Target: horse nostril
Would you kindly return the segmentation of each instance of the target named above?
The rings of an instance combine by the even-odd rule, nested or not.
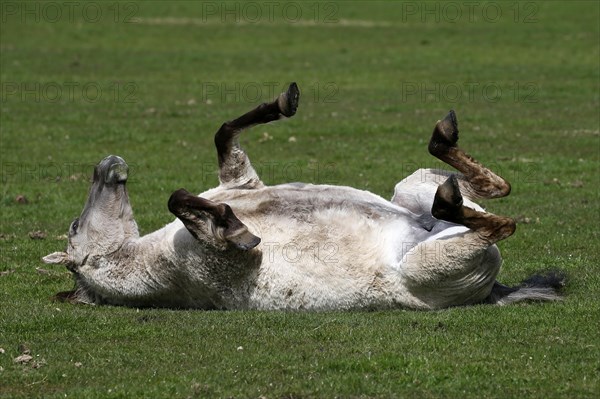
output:
[[[125,163],[118,163],[111,165],[107,173],[106,178],[106,183],[123,183],[127,181],[128,175],[128,165]]]
[[[103,177],[104,183],[109,184],[123,183],[127,181],[128,175],[128,166],[126,162],[120,157],[114,155],[110,155],[103,159],[97,166],[95,170],[95,180],[97,176],[98,178]]]

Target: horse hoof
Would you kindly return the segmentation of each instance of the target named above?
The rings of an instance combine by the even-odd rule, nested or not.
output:
[[[437,157],[447,154],[451,147],[456,147],[459,136],[458,124],[454,110],[450,110],[447,116],[442,120],[437,122],[430,140],[428,149],[431,154]]]
[[[435,218],[455,223],[460,223],[462,216],[463,198],[461,194],[456,174],[452,174],[444,183],[438,186],[434,199],[434,202],[432,208],[432,214]]]
[[[297,85],[294,81],[293,83],[291,83],[286,92],[281,94],[278,98],[278,106],[282,115],[289,117],[293,116],[296,113],[299,102],[300,92]]]

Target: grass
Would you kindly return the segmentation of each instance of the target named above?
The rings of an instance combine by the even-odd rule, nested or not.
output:
[[[57,19],[46,6],[3,1],[0,28],[2,197],[0,243],[0,398],[296,397],[588,398],[599,392],[598,322],[600,318],[599,237],[599,5],[594,2],[481,3],[471,21],[465,5],[457,23],[443,3],[430,3],[434,14],[427,14],[422,3],[288,3],[303,12],[301,20],[276,10],[270,20],[266,4],[256,3],[263,15],[256,24],[245,3],[228,3],[233,15],[219,3],[164,2],[84,3]],[[512,181],[512,196],[483,204],[492,211],[519,219],[517,234],[499,245],[506,261],[498,279],[513,285],[537,270],[556,267],[570,274],[564,302],[503,307],[478,306],[426,313],[412,311],[317,313],[179,311],[76,306],[49,301],[52,294],[72,287],[68,271],[42,266],[40,257],[63,248],[68,224],[82,210],[93,165],[110,152],[123,156],[131,166],[130,196],[142,234],[150,232],[172,220],[165,203],[172,190],[182,187],[199,192],[216,185],[216,158],[211,137],[221,123],[268,99],[294,79],[304,92],[298,116],[282,123],[258,127],[244,137],[242,142],[268,184],[293,180],[350,185],[390,197],[395,183],[418,167],[440,166],[426,153],[426,143],[436,120],[454,107],[460,120],[461,142],[468,151]],[[34,358],[24,365],[12,362],[23,350],[25,344]],[[500,17],[489,14],[482,14],[484,7],[501,7]],[[97,22],[91,13],[97,5],[104,14]],[[45,239],[30,239],[34,231],[42,231]],[[138,23],[126,23],[132,14]]]

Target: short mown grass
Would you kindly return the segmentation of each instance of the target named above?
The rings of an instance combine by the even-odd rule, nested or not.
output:
[[[399,2],[253,3],[261,17],[243,3],[191,2],[77,3],[72,13],[59,1],[60,18],[44,3],[2,2],[0,31],[1,133],[0,398],[291,397],[592,398],[599,392],[600,251],[599,246],[599,5],[595,2],[478,2],[472,19],[465,4],[458,2],[460,18],[442,2]],[[460,122],[462,146],[511,181],[514,189],[510,197],[483,203],[491,211],[518,219],[517,234],[499,245],[506,261],[498,279],[512,285],[541,269],[556,268],[569,275],[564,302],[457,308],[434,312],[409,311],[300,313],[280,312],[213,312],[80,306],[50,301],[53,293],[73,287],[68,271],[43,265],[40,257],[64,248],[67,226],[83,207],[93,165],[109,153],[123,156],[131,166],[129,193],[141,232],[149,233],[173,219],[165,207],[169,194],[181,186],[197,193],[216,185],[216,156],[211,138],[222,122],[237,116],[283,89],[291,81],[297,81],[303,93],[298,115],[288,121],[256,128],[243,137],[243,145],[269,185],[292,180],[350,185],[390,197],[395,183],[419,167],[441,166],[427,154],[426,143],[436,120],[455,108]],[[24,364],[12,361],[26,351],[33,358]]]

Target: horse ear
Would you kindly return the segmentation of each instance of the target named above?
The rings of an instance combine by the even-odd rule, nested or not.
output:
[[[67,253],[65,252],[54,252],[42,258],[43,262],[47,264],[58,264],[65,265],[69,263],[69,258]]]
[[[174,192],[171,196],[168,203],[169,210],[182,221],[187,229],[196,239],[200,240],[208,234],[212,234],[218,239],[224,240],[230,244],[241,250],[248,250],[253,248],[260,243],[260,238],[254,235],[248,230],[247,226],[238,219],[229,205],[222,203],[217,203],[191,194],[183,189]],[[211,222],[215,229],[209,229],[207,222]]]

